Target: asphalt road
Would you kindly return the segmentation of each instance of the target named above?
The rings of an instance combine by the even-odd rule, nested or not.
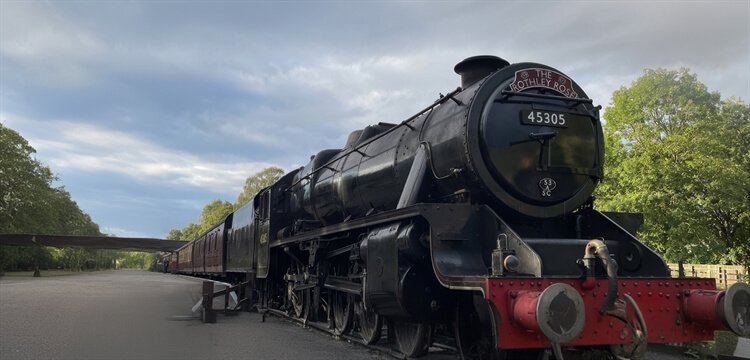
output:
[[[191,313],[191,308],[200,298],[201,280],[188,277],[142,271],[119,270],[58,277],[26,278],[0,277],[0,359],[210,359],[393,359],[386,354],[371,351],[361,346],[333,338],[320,332],[294,324],[273,316],[268,316],[265,323],[261,323],[259,313],[242,313],[234,317],[226,317],[219,313],[217,324],[204,324]],[[687,359],[672,348],[651,346],[644,359]],[[455,359],[455,356],[431,353],[424,359]],[[217,299],[218,306],[224,300]]]
[[[42,278],[0,278],[0,359],[221,359],[387,359],[387,356],[371,352],[358,345],[334,339],[319,332],[303,328],[270,315],[265,323],[260,323],[260,315],[256,313],[243,313],[235,317],[225,317],[219,314],[217,324],[204,324],[198,319],[192,319],[191,308],[200,297],[201,281],[187,277],[140,271],[120,271],[85,273],[80,275]]]

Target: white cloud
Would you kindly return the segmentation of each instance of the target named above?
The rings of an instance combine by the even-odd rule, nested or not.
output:
[[[43,124],[27,119],[21,119],[8,114],[1,114],[1,118],[14,128],[21,124],[25,127],[44,127],[44,131],[26,139],[44,158],[54,171],[80,171],[92,173],[103,172],[115,173],[144,182],[151,183],[155,182],[177,186],[186,185],[207,189],[216,193],[234,195],[239,193],[247,177],[270,166],[279,166],[271,163],[246,161],[239,157],[225,157],[207,154],[203,156],[169,149],[142,139],[132,134],[110,130],[95,125],[66,121],[57,121]]]

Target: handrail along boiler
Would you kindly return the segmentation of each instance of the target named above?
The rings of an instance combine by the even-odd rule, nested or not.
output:
[[[728,329],[740,335],[750,335],[750,285],[738,284],[719,292],[713,279],[671,279],[665,261],[633,235],[642,222],[639,214],[603,213],[593,209],[592,193],[603,176],[604,146],[599,110],[576,82],[556,69],[537,63],[511,63],[494,56],[474,56],[459,63],[454,70],[461,75],[461,86],[400,124],[379,123],[351,133],[343,149],[322,150],[305,166],[287,174],[206,233],[177,251],[177,272],[223,274],[233,280],[255,278],[258,306],[329,326],[339,335],[356,328],[366,343],[378,342],[385,323],[404,355],[415,357],[425,354],[436,333],[452,334],[462,358],[502,358],[521,350],[547,349],[562,359],[562,347],[605,346],[622,358],[642,355],[648,342],[672,343],[713,339],[713,330]]]

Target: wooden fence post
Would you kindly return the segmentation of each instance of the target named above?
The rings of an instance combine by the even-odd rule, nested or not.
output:
[[[224,315],[227,316],[231,315],[235,315],[233,312],[228,309],[229,307],[229,302],[230,292],[233,288],[229,285],[227,285],[225,289],[224,300]]]
[[[208,281],[204,281],[202,289],[203,301],[203,323],[216,323],[216,313],[212,310],[213,302],[213,282]]]
[[[728,270],[724,269],[723,274],[724,286],[725,284],[724,288],[728,288],[729,286],[728,282],[727,281],[727,271]]]

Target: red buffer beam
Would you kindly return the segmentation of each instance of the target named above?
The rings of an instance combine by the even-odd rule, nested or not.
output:
[[[725,291],[716,290],[715,280],[696,278],[681,279],[665,278],[623,278],[618,280],[618,298],[612,309],[602,309],[607,290],[607,279],[596,279],[591,289],[584,289],[583,280],[558,278],[488,278],[486,285],[486,297],[498,319],[496,332],[498,347],[507,349],[549,347],[552,341],[565,346],[628,344],[636,342],[673,343],[712,340],[714,330],[730,330],[741,336],[750,335],[750,285],[741,283],[734,285]]]

